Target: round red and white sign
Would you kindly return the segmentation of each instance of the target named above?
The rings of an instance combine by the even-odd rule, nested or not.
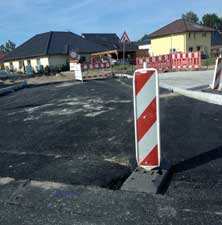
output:
[[[75,59],[77,59],[78,55],[77,52],[74,51],[70,51],[70,55],[69,53],[70,58]]]

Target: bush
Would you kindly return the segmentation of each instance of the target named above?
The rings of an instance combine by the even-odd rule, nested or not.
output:
[[[50,75],[51,70],[50,70],[49,66],[46,66],[44,69],[44,74],[46,75]]]
[[[212,56],[208,57],[210,58],[202,59],[202,65],[205,66],[215,65],[216,59],[216,57]]]
[[[61,71],[64,72],[65,71],[69,71],[69,64],[65,64],[67,65],[62,65],[61,67]]]

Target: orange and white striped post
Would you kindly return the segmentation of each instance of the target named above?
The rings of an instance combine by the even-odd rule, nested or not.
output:
[[[220,55],[216,60],[215,68],[214,72],[213,81],[211,85],[210,85],[212,89],[219,89],[221,77],[222,71],[222,56]]]
[[[157,70],[152,68],[146,69],[145,67],[144,69],[135,70],[133,82],[134,98],[134,110],[135,132],[136,154],[137,163],[139,167],[142,167],[147,170],[150,170],[160,166],[160,133],[159,110],[159,90]]]

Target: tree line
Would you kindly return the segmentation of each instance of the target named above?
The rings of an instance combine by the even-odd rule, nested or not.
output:
[[[9,40],[4,44],[0,45],[0,51],[6,52],[7,53],[13,50],[14,48],[15,50],[16,44],[15,43]]]
[[[208,13],[203,15],[201,19],[198,18],[197,14],[191,11],[181,15],[182,19],[185,19],[198,24],[212,28],[220,32],[222,32],[222,17],[220,17],[215,13]]]

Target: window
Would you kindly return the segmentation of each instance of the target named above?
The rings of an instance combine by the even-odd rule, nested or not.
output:
[[[170,53],[175,53],[176,51],[176,49],[175,48],[171,48],[170,51]]]
[[[203,32],[202,35],[202,37],[206,37],[206,32]]]
[[[13,63],[11,61],[9,65],[11,71],[12,69],[13,71]]]
[[[19,61],[19,69],[22,69],[23,67],[23,61]]]
[[[192,52],[193,51],[193,47],[189,47],[189,52]]]
[[[196,33],[194,31],[193,36],[193,38],[196,39]]]
[[[38,58],[37,57],[36,62],[38,66],[42,64],[41,63],[40,58]]]
[[[189,32],[189,40],[191,37],[191,32]]]

